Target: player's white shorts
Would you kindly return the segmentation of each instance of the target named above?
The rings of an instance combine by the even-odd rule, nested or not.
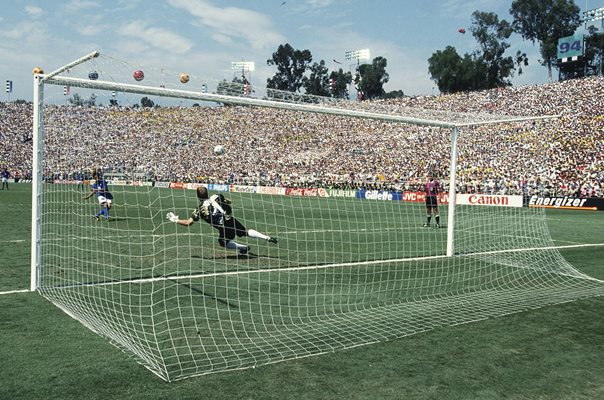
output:
[[[106,197],[102,196],[97,196],[97,197],[99,204],[108,203],[106,204],[111,205],[112,203],[112,199],[107,199]]]

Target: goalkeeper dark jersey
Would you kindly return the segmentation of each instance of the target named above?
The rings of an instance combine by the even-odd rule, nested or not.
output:
[[[194,221],[198,221],[201,219],[215,227],[220,227],[224,226],[226,221],[232,218],[232,208],[229,201],[225,199],[221,193],[217,195],[213,195],[208,199],[199,204],[198,208],[193,213],[191,217]]]
[[[213,195],[207,200],[203,201],[193,213],[191,217],[194,221],[198,221],[202,219],[214,227],[219,230],[219,242],[224,245],[228,241],[233,239],[237,236],[247,236],[247,230],[237,219],[232,216],[232,208],[229,201],[221,194]]]

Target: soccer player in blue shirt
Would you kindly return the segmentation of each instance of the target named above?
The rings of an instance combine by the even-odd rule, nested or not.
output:
[[[94,182],[91,186],[91,192],[87,195],[82,198],[87,199],[96,194],[98,201],[101,208],[95,215],[95,219],[99,222],[101,214],[107,221],[109,217],[109,210],[111,209],[113,197],[111,193],[109,192],[106,180],[105,181],[97,170],[93,176]]]
[[[428,182],[424,186],[425,193],[426,215],[426,223],[422,226],[429,227],[430,225],[431,216],[434,215],[436,224],[435,227],[440,229],[440,221],[438,209],[438,194],[441,190],[439,182],[434,178],[434,174],[430,172]]]
[[[8,182],[10,175],[9,171],[5,168],[1,173],[2,186],[1,190],[7,190],[9,189]]]
[[[195,222],[202,220],[219,230],[219,237],[218,242],[220,246],[228,249],[237,250],[239,255],[247,255],[251,247],[238,243],[234,240],[236,236],[239,237],[247,236],[265,240],[271,243],[278,243],[277,239],[252,229],[248,229],[232,215],[231,201],[227,199],[221,194],[209,196],[207,188],[202,186],[197,188],[197,196],[199,203],[198,207],[194,210],[190,218],[182,220],[172,212],[169,212],[166,217],[170,221],[183,226],[190,226]]]

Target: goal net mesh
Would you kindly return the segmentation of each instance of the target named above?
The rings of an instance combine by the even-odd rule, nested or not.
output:
[[[447,258],[449,168],[451,131],[447,124],[499,120],[503,117],[437,110],[418,110],[394,104],[361,104],[241,87],[228,81],[212,82],[190,74],[188,84],[179,83],[179,74],[99,57],[47,79],[43,87],[43,124],[40,263],[37,290],[86,327],[109,339],[162,379],[171,381],[204,374],[259,366],[407,336],[439,327],[460,324],[604,294],[604,283],[584,275],[563,259],[551,240],[543,208],[458,204],[454,209],[454,255]],[[459,132],[456,188],[460,192],[515,196],[524,194],[521,182],[531,176],[530,164],[509,157],[521,142],[517,133],[560,121],[540,121],[464,127]],[[245,257],[219,244],[219,231],[202,220],[188,227],[168,221],[165,214],[173,212],[186,221],[198,206],[195,189],[203,184],[213,194],[222,194],[231,201],[232,215],[247,228],[278,239],[278,244],[247,235],[234,240],[251,248]],[[428,173],[435,173],[444,189],[438,211],[441,228],[425,227],[426,209],[419,193]],[[114,199],[106,220],[96,195],[87,199],[96,169],[101,172]],[[188,91],[273,101],[270,106],[217,103],[190,95]],[[332,110],[328,113],[296,110],[301,103]],[[521,166],[515,176],[505,176],[505,162]],[[419,120],[416,124],[387,120],[392,114]],[[227,149],[222,156],[212,153],[218,143]],[[133,71],[144,71],[144,80],[135,82]],[[356,118],[350,110],[375,113]]]

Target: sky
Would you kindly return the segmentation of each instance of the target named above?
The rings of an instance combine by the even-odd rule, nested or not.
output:
[[[384,87],[386,91],[401,90],[407,95],[437,94],[438,90],[428,71],[428,60],[432,54],[451,44],[460,55],[477,50],[477,43],[469,31],[472,12],[476,10],[496,13],[500,19],[512,20],[508,11],[513,0],[258,0],[252,1],[216,0],[43,0],[13,0],[0,9],[0,82],[3,88],[0,100],[32,99],[32,68],[38,66],[48,72],[95,50],[122,60],[177,71],[190,71],[216,81],[233,78],[232,61],[253,61],[256,67],[249,78],[252,84],[264,87],[267,79],[275,74],[276,68],[265,63],[281,44],[288,43],[297,50],[310,49],[314,61],[324,60],[330,70],[342,67],[346,70],[354,68],[353,61],[345,61],[345,52],[369,48],[371,58],[381,56],[387,59],[390,80]],[[518,49],[528,54],[529,62],[522,75],[516,75],[511,82],[516,86],[548,82],[547,70],[539,64],[539,47],[515,34],[508,39],[511,46],[505,55],[514,55]],[[604,0],[577,0],[576,4],[584,11],[604,7]],[[13,92],[8,95],[4,89],[6,80],[13,80]],[[465,35],[457,31],[461,28],[467,29]]]

